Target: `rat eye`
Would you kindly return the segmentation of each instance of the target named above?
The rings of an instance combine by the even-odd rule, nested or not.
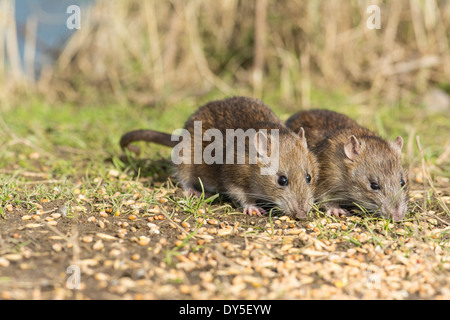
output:
[[[309,184],[311,182],[311,178],[310,174],[307,174],[306,177],[306,182]]]
[[[402,178],[400,182],[401,187],[404,187],[406,183],[405,182]]]
[[[287,186],[288,184],[288,178],[285,176],[281,176],[277,179],[279,180],[277,181],[280,186]]]
[[[370,185],[372,190],[380,190],[380,186],[376,183],[375,182],[371,182],[371,183]]]

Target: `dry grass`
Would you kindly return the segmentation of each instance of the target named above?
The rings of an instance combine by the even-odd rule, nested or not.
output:
[[[243,1],[235,0],[215,2],[196,0],[187,2],[177,1],[98,1],[91,10],[82,13],[82,27],[69,42],[53,69],[45,71],[35,88],[52,101],[68,101],[87,102],[97,98],[150,106],[159,101],[174,102],[191,95],[202,95],[212,90],[220,90],[224,95],[245,94],[261,97],[274,93],[280,101],[307,107],[311,105],[311,88],[355,88],[359,94],[354,98],[359,102],[396,101],[413,92],[421,94],[431,85],[448,82],[450,75],[450,54],[448,35],[450,31],[450,5],[444,0],[378,1],[381,11],[381,30],[369,30],[366,26],[368,1]],[[10,30],[0,33],[0,79],[9,86],[19,82],[17,46],[11,35],[14,31],[12,18],[0,19],[0,30]],[[3,0],[0,4],[4,16],[10,17],[13,1]],[[11,69],[5,70],[3,51],[4,42]],[[9,98],[11,90],[5,89],[0,96]]]

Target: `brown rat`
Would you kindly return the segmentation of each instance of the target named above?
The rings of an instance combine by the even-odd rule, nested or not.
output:
[[[401,163],[401,155],[403,140],[399,135],[394,142],[388,142],[369,130],[360,126],[356,122],[345,115],[327,110],[312,110],[299,112],[290,117],[286,122],[287,127],[294,131],[304,128],[309,147],[317,157],[319,164],[319,178],[316,185],[316,197],[326,209],[328,214],[332,214],[336,216],[340,214],[349,214],[349,210],[360,206],[371,212],[375,212],[386,218],[390,218],[395,221],[403,219],[406,214],[409,188],[408,175]]]
[[[309,211],[314,200],[314,183],[318,173],[318,166],[315,156],[308,150],[303,128],[299,135],[292,133],[265,104],[257,100],[244,97],[236,97],[212,102],[199,108],[187,121],[181,135],[172,135],[148,130],[131,131],[123,136],[120,143],[122,147],[135,152],[140,150],[128,144],[134,141],[149,141],[173,147],[172,158],[176,166],[177,178],[188,194],[197,194],[201,191],[200,178],[205,191],[222,193],[239,202],[244,209],[244,213],[260,215],[266,211],[261,206],[268,205],[275,206],[291,217],[304,218]],[[241,133],[248,134],[244,140],[245,150],[239,149],[238,142]],[[270,168],[276,162],[275,171],[270,172]],[[239,136],[236,140],[230,132]],[[262,174],[262,170],[267,170],[268,174]],[[196,158],[199,154],[204,156],[200,159]]]

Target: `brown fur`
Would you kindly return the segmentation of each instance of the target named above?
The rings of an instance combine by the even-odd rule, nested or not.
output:
[[[199,177],[205,190],[209,192],[219,192],[227,195],[236,200],[244,207],[244,211],[253,208],[259,209],[256,203],[262,203],[274,205],[290,216],[302,218],[306,216],[314,200],[314,183],[317,176],[318,165],[315,156],[306,148],[306,139],[292,133],[276,115],[265,105],[260,101],[243,97],[236,97],[212,102],[199,108],[187,121],[185,125],[191,136],[191,164],[177,164],[177,177],[187,192],[200,191]],[[279,129],[279,168],[277,174],[271,175],[260,175],[260,169],[263,163],[249,164],[249,150],[253,145],[253,138],[246,139],[245,164],[226,164],[224,160],[222,164],[194,164],[194,121],[202,121],[202,137],[207,129],[218,129],[224,137],[223,145],[225,150],[226,142],[226,129],[253,129],[257,131],[261,129],[267,129],[268,135],[268,150],[270,150],[271,142],[270,129]],[[277,182],[280,175],[285,175],[289,180],[288,186],[282,187]],[[202,152],[212,142],[202,141]],[[306,183],[307,173],[312,177],[311,183]],[[126,141],[137,141],[136,135]],[[151,139],[144,140],[161,143]],[[147,137],[155,136],[152,132]],[[235,143],[235,158],[237,152]],[[223,153],[224,158],[226,154],[224,149]],[[179,143],[188,143],[183,141]]]
[[[355,207],[355,203],[365,208],[370,212],[377,212],[384,217],[399,220],[403,218],[406,212],[409,186],[407,171],[401,166],[401,151],[402,139],[398,138],[395,142],[388,142],[369,130],[360,126],[353,120],[342,114],[326,110],[310,110],[296,113],[285,122],[289,128],[296,132],[301,126],[305,129],[308,146],[318,158],[320,169],[319,177],[316,187],[316,196],[323,204],[326,209]],[[370,182],[375,182],[380,186],[380,190],[372,190]],[[399,185],[402,178],[406,184],[404,188]],[[348,156],[345,147],[348,143]],[[352,141],[351,135],[356,138]],[[354,155],[354,159],[348,158]],[[351,141],[359,142],[352,144]]]

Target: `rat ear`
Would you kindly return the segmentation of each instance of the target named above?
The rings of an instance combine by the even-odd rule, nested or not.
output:
[[[394,142],[391,142],[391,145],[395,151],[397,151],[401,156],[401,153],[403,145],[403,138],[400,136],[398,136]]]
[[[305,148],[309,147],[307,146],[307,142],[304,129],[302,128],[304,127],[301,127],[298,132],[299,133],[297,133],[301,140],[301,141]]]
[[[264,132],[260,131],[257,131],[253,138],[253,142],[258,155],[263,156],[261,157],[266,157],[268,153],[268,140],[269,140],[267,136]]]
[[[349,137],[347,142],[345,143],[344,148],[345,153],[348,158],[353,161],[357,159],[361,152],[361,147],[360,143],[354,135],[353,135]]]

